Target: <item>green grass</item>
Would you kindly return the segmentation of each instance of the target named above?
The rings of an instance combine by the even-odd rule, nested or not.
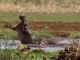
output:
[[[17,13],[11,13],[13,12],[8,13],[0,12],[0,22],[10,22],[18,20],[18,18],[19,14]]]
[[[79,23],[80,19],[80,14],[51,14],[53,13],[49,14],[51,13],[47,14],[42,14],[38,13],[40,14],[36,13],[31,13],[29,14],[30,13],[26,14],[27,20],[30,21],[37,21],[50,22],[55,22],[59,21],[68,22],[77,22],[78,21]],[[19,17],[20,13],[0,13],[0,22],[10,22],[10,23],[14,21],[18,21],[19,20],[18,15]]]
[[[35,35],[37,39],[40,39],[38,40],[43,39],[51,39],[55,36],[53,35],[48,31],[42,30],[40,31],[33,31],[33,35]]]
[[[71,33],[71,38],[80,39],[80,32],[75,32],[75,31]]]
[[[63,21],[64,22],[73,22],[80,21],[80,15],[74,14],[28,14],[28,17],[29,21],[38,21],[51,22]]]
[[[56,57],[58,54],[58,52],[47,52],[43,53],[39,52],[35,52],[35,53],[31,51],[31,52],[26,51],[28,52],[22,52],[18,50],[13,50],[15,49],[11,50],[7,49],[5,50],[0,50],[0,60],[36,60],[41,59],[42,60],[43,57],[46,57],[48,59],[52,57]],[[56,53],[56,54],[55,55],[55,53]]]
[[[19,39],[17,33],[13,31],[10,29],[0,29],[0,39],[9,40],[18,40]]]

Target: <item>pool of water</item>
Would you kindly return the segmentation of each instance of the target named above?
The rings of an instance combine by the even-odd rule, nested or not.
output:
[[[6,41],[0,40],[0,49],[18,49],[18,47],[20,43],[18,40],[14,41],[9,40],[11,41]],[[47,52],[55,52],[59,50],[63,50],[65,48],[63,47],[58,47],[60,46],[54,47],[48,47],[50,46],[44,47],[36,47],[32,46],[31,49],[32,50],[37,49],[41,49]]]
[[[42,48],[38,47],[31,47],[31,50],[40,49],[44,50],[46,52],[55,52],[59,50],[63,50],[65,48],[63,47],[46,47]],[[7,45],[2,45],[1,44],[0,49],[18,49],[18,45],[13,46]]]
[[[56,52],[60,50],[64,50],[64,48],[62,47],[48,47],[44,48],[38,48],[44,50],[46,52]],[[36,49],[38,49],[33,47],[31,48],[32,50]]]

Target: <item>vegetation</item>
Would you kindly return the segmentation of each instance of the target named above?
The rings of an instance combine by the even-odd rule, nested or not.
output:
[[[0,39],[9,40],[18,40],[19,39],[17,33],[13,31],[10,29],[1,29],[0,32]]]
[[[53,2],[60,4],[68,3],[69,4],[80,4],[80,0],[67,0],[69,1],[65,0],[50,0],[52,1],[48,0],[6,0],[8,1],[4,0],[0,0],[1,3],[15,3],[13,4],[25,3],[31,2],[35,4],[45,3],[45,4],[49,2],[55,3]]]
[[[36,60],[40,59],[43,60],[43,57],[46,57],[48,59],[52,57],[56,57],[58,54],[58,52],[51,52],[53,53],[49,52],[41,53],[42,52],[37,52],[35,53],[30,51],[22,52],[19,50],[11,50],[7,49],[5,50],[0,50],[0,59],[3,60]],[[56,53],[56,54],[55,55],[55,53]]]
[[[61,21],[66,22],[77,22],[78,21],[79,23],[80,19],[80,15],[78,14],[31,14],[27,15],[29,20],[32,21],[40,21],[53,22]]]
[[[72,32],[71,35],[71,37],[76,39],[80,39],[80,32]]]
[[[24,12],[29,13],[33,13],[31,12],[36,13],[38,12],[39,13],[80,13],[80,7],[79,9],[80,5],[80,0],[6,0],[8,1],[4,0],[0,0],[0,12],[21,12],[26,13]],[[26,8],[26,6],[27,6],[27,7]]]
[[[18,22],[19,20],[18,15],[19,17],[20,13],[11,13],[13,12],[7,13],[1,12],[0,15],[0,38],[1,40],[4,36],[5,41],[6,39],[11,40],[19,39],[17,34],[15,34],[17,33],[11,30],[11,26]],[[80,19],[79,14],[42,14],[36,13],[32,13],[30,14],[26,14],[28,22],[34,22],[32,21],[36,22],[39,21],[46,22],[44,21],[49,22],[56,22],[60,21],[65,22],[79,22]],[[47,26],[46,28],[42,29],[43,30],[39,32],[37,31],[33,31],[32,29],[33,34],[39,38],[47,38],[45,37],[50,38],[54,37],[48,30]],[[74,35],[70,37],[74,38],[76,37],[76,34],[73,34],[74,32],[70,34]],[[71,32],[72,32],[72,31],[71,30]],[[77,32],[75,32],[75,33],[76,33]],[[78,36],[79,38],[79,35]]]
[[[48,13],[50,14],[43,13],[45,14],[37,13],[26,13],[27,20],[30,21],[41,21],[46,22],[44,21],[49,22],[55,22],[59,21],[68,22],[79,22],[80,20],[80,14],[58,14]],[[4,23],[2,24],[7,23],[12,23],[20,20],[19,19],[18,16],[22,13],[19,13],[15,12],[17,13],[11,12],[7,13],[3,12],[0,12],[0,23]]]
[[[33,31],[33,33],[36,37],[38,39],[51,39],[55,36],[53,35],[48,31],[44,30],[40,31],[39,32],[37,31]]]

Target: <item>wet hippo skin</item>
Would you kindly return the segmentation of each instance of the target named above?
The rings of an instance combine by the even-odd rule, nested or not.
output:
[[[12,27],[12,30],[16,31],[20,39],[22,45],[23,44],[32,44],[32,40],[31,33],[29,31],[28,25],[25,21],[24,19],[26,18],[23,16],[18,17],[22,20],[16,25],[17,26]]]

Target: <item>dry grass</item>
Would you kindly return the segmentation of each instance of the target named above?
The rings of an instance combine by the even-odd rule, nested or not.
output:
[[[80,5],[78,4],[62,4],[58,5],[57,3],[52,3],[52,1],[50,1],[50,2],[45,4],[43,3],[39,4],[41,5],[36,5],[30,2],[22,4],[15,4],[9,3],[3,4],[5,3],[0,3],[0,11],[3,12],[21,12],[26,13],[24,12],[29,13],[35,12],[38,13],[36,12],[41,13],[80,13]]]

